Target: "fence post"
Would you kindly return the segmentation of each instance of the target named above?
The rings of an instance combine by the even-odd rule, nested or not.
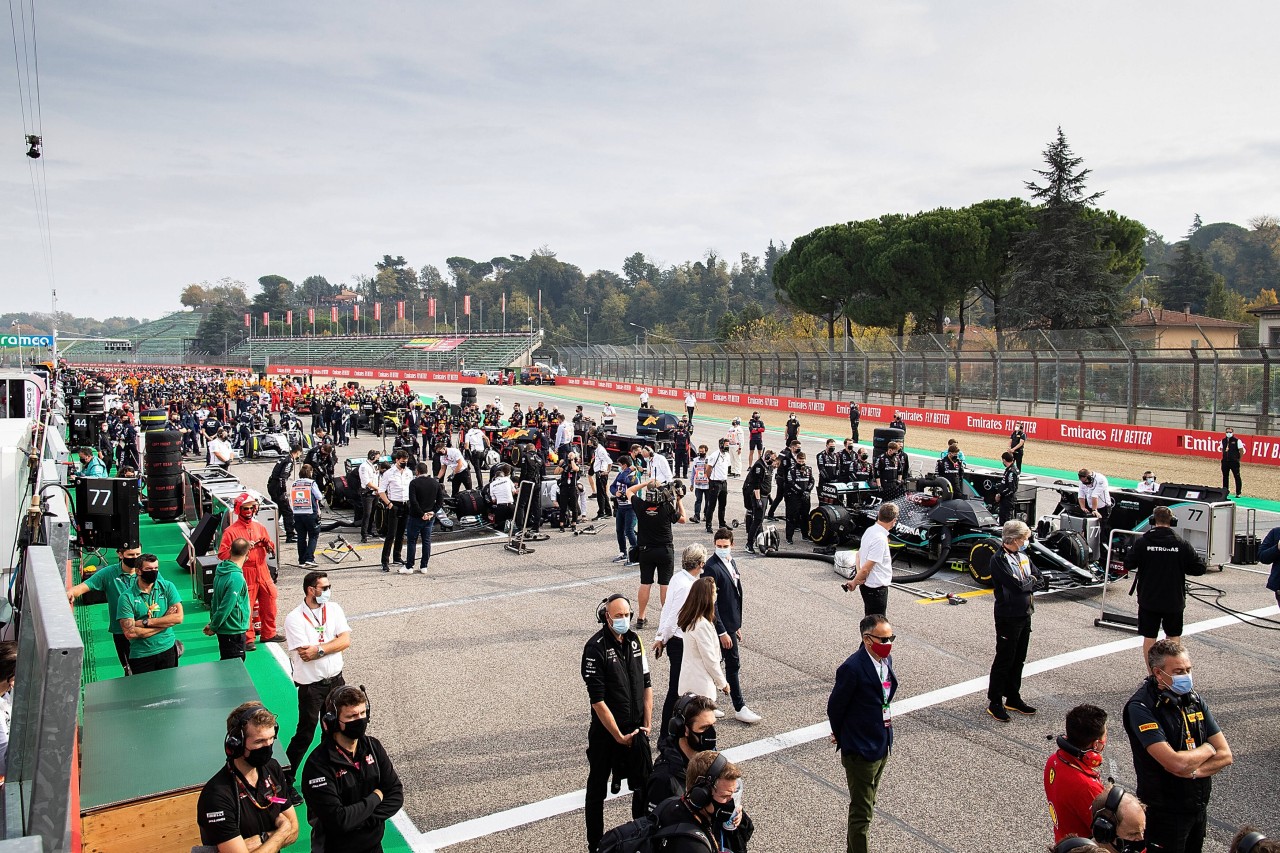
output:
[[[1192,346],[1189,351],[1192,362],[1192,372],[1191,405],[1190,411],[1191,423],[1187,425],[1193,429],[1202,429],[1201,395],[1200,388],[1200,361],[1197,347]]]
[[[1271,407],[1270,401],[1271,379],[1271,361],[1265,346],[1260,346],[1259,350],[1263,359],[1261,403],[1257,426],[1257,433],[1264,435],[1270,435]]]
[[[1076,409],[1076,420],[1083,420],[1085,407],[1086,378],[1085,371],[1086,361],[1084,355],[1083,350],[1077,350],[1079,361],[1078,388],[1078,397]]]

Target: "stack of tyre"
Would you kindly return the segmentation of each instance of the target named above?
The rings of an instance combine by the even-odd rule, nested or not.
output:
[[[181,433],[177,431],[153,430],[145,433],[144,469],[147,488],[148,514],[157,522],[174,521],[184,514],[184,481]]]

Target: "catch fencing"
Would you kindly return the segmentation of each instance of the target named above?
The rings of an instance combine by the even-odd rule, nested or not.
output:
[[[1006,332],[998,342],[953,334],[770,340],[717,343],[664,340],[654,334],[638,345],[552,346],[570,375],[709,390],[748,392],[875,404],[1217,431],[1230,426],[1259,435],[1275,435],[1280,428],[1280,417],[1272,410],[1280,395],[1280,373],[1272,368],[1280,349],[1263,347],[1214,347],[1202,331],[1204,347],[1156,348],[1133,330],[1111,328],[1070,332]]]

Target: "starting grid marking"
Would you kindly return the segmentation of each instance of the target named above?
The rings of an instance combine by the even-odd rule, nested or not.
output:
[[[439,849],[570,813],[585,806],[585,788],[579,790],[426,832],[420,831],[402,810],[391,819],[414,853],[436,853]],[[743,762],[827,738],[830,734],[829,723],[822,722],[764,738],[726,750],[725,755],[734,762]],[[1033,676],[1101,657],[1140,648],[1142,637],[1129,637],[1057,655],[1027,664],[1023,676]],[[989,679],[984,675],[892,703],[892,713],[896,717],[985,691]],[[1247,612],[1241,617],[1223,616],[1190,624],[1184,627],[1184,636],[1206,632],[1280,614],[1280,608],[1274,605]],[[271,650],[288,674],[288,665],[281,650],[271,644]],[[625,785],[622,791],[608,799],[627,796],[631,793]]]

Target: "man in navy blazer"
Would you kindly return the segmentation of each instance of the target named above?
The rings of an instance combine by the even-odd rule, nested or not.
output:
[[[895,637],[886,616],[878,613],[865,616],[859,626],[863,644],[837,670],[835,684],[828,701],[828,716],[832,731],[831,742],[837,745],[845,771],[850,795],[847,834],[847,853],[869,853],[869,831],[878,786],[891,749],[893,736],[890,711],[890,704],[898,685],[890,654]]]
[[[703,576],[714,578],[717,590],[715,627],[719,636],[731,700],[735,709],[735,720],[752,725],[763,718],[745,705],[739,682],[743,592],[740,576],[732,556],[733,532],[729,527],[720,527],[714,535],[715,553],[704,563]]]

